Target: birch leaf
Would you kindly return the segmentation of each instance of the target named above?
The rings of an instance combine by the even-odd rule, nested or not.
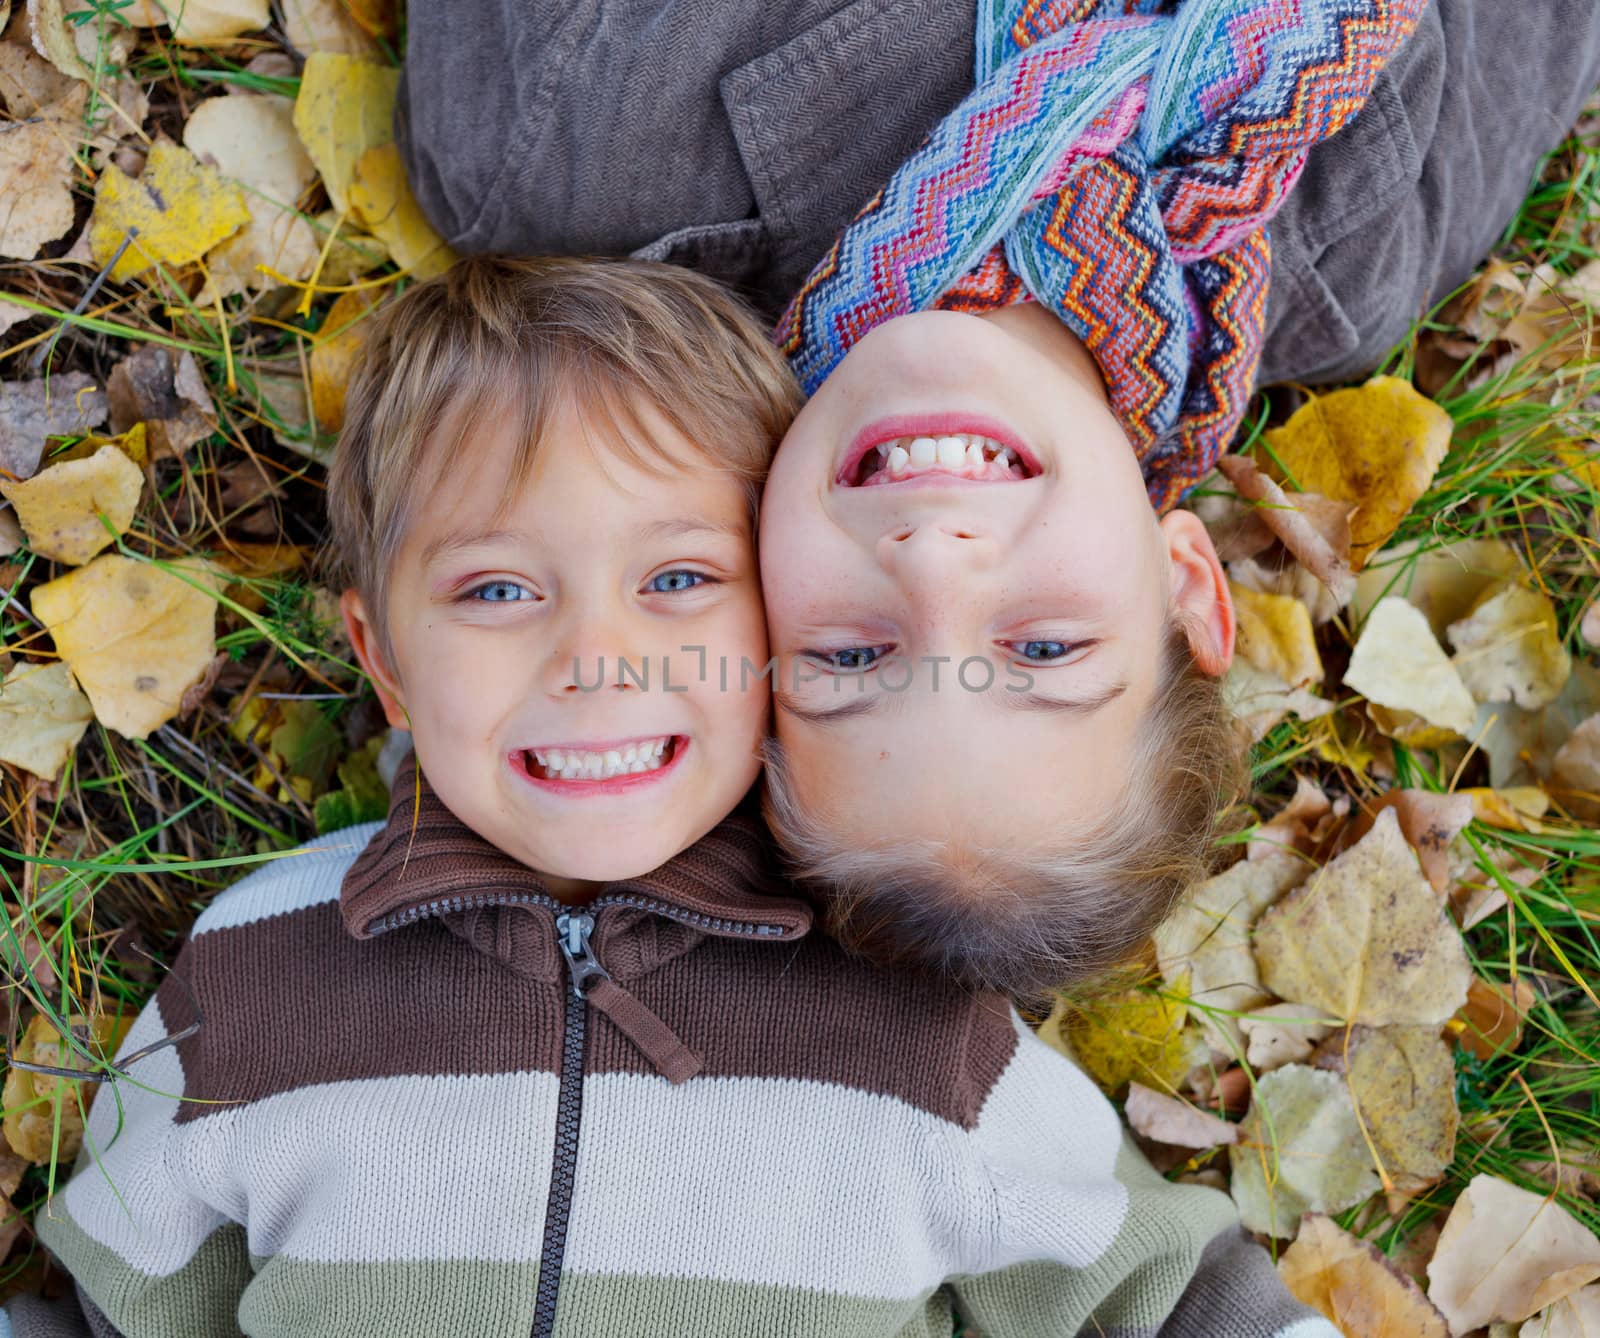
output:
[[[371,289],[358,289],[341,295],[329,310],[312,350],[310,361],[312,409],[318,429],[331,434],[338,431],[343,421],[346,389],[370,329],[365,317],[382,298]]]
[[[1600,1338],[1600,1285],[1589,1285],[1572,1293],[1530,1318],[1523,1330],[1530,1338]]]
[[[321,52],[307,56],[292,121],[337,210],[345,213],[351,206],[349,193],[358,160],[371,147],[393,141],[392,118],[400,71],[347,55]]]
[[[1288,1065],[1258,1079],[1254,1104],[1240,1126],[1239,1141],[1230,1150],[1231,1190],[1245,1227],[1281,1238],[1293,1238],[1305,1213],[1338,1211],[1368,1198],[1380,1188],[1380,1181],[1371,1164],[1348,1091],[1338,1075],[1300,1065]]]
[[[1480,702],[1513,702],[1524,709],[1539,709],[1558,698],[1572,671],[1571,657],[1560,640],[1555,611],[1547,595],[1519,583],[1506,583],[1487,591],[1468,616],[1448,626],[1449,640],[1456,650],[1455,664],[1470,693]]]
[[[1456,734],[1466,734],[1472,727],[1477,704],[1433,634],[1423,614],[1402,599],[1390,597],[1379,601],[1363,625],[1343,681],[1371,701],[1395,711],[1409,712]]]
[[[90,458],[54,464],[27,480],[13,483],[0,480],[0,493],[12,502],[33,551],[49,559],[73,565],[83,564],[113,541],[114,537],[101,519],[108,519],[116,536],[124,533],[132,521],[144,480],[142,471],[115,445],[104,445]]]
[[[1358,578],[1352,606],[1358,618],[1363,618],[1381,599],[1392,596],[1404,599],[1423,613],[1436,637],[1442,640],[1449,624],[1465,616],[1491,586],[1519,577],[1525,568],[1515,551],[1501,540],[1463,540],[1424,550],[1416,540],[1384,549]]]
[[[1443,911],[1441,900],[1422,875],[1415,855],[1404,840],[1394,810],[1381,812],[1371,832],[1264,913],[1255,932],[1255,953],[1265,986],[1279,997],[1302,1002],[1348,1022],[1369,1025],[1443,1023],[1464,1003],[1471,972],[1460,936]]]
[[[1475,1176],[1453,1206],[1428,1269],[1429,1297],[1447,1318],[1453,1335],[1459,1336],[1494,1321],[1520,1322],[1600,1277],[1600,1240],[1555,1202],[1485,1174]]]
[[[49,628],[57,649],[84,688],[100,722],[129,738],[142,738],[177,714],[185,690],[207,670],[214,652],[215,598],[206,591],[216,584],[204,563],[185,564],[185,574],[202,588],[159,568],[114,554],[104,554],[91,563],[33,590],[30,604],[35,615]]]
[[[1441,1037],[1437,1026],[1376,1028],[1358,1027],[1328,1042],[1323,1051],[1332,1051],[1378,1158],[1386,1189],[1417,1190],[1437,1181],[1453,1158],[1459,1115],[1455,1099],[1455,1074],[1451,1048]]]
[[[12,1068],[7,1072],[0,1104],[4,1106],[3,1133],[12,1150],[32,1163],[49,1162],[56,1136],[56,1108],[60,1109],[60,1135],[56,1155],[62,1164],[71,1164],[81,1146],[84,1111],[92,1104],[98,1084]],[[63,1068],[87,1069],[88,1063],[63,1041],[62,1035],[44,1014],[36,1014],[30,1022],[15,1053],[22,1061]],[[133,1022],[132,1013],[118,1019],[104,1013],[91,1020],[78,1013],[67,1017],[69,1027],[85,1028],[88,1047],[110,1057]]]
[[[145,426],[147,444],[153,459],[181,457],[190,447],[216,431],[217,414],[192,353],[178,352],[157,344],[146,344],[114,366],[108,381],[107,391],[113,432],[126,433],[142,422]]]
[[[1280,677],[1261,671],[1241,658],[1235,658],[1223,681],[1224,699],[1232,713],[1241,719],[1255,740],[1259,740],[1287,715],[1291,713],[1302,719],[1311,720],[1330,714],[1336,704],[1304,688],[1293,688]]]
[[[1259,593],[1230,582],[1237,623],[1238,653],[1246,662],[1296,688],[1323,681],[1323,668],[1316,648],[1310,612],[1300,600],[1284,595]]]
[[[367,230],[387,247],[396,265],[421,280],[447,271],[457,258],[429,223],[410,190],[397,146],[391,142],[372,146],[360,155],[353,167],[349,191],[351,209]]]
[[[59,662],[47,664],[19,663],[13,666],[0,686],[0,760],[47,780],[55,779],[71,755],[94,716],[89,701],[77,686],[67,665]]]
[[[1247,1039],[1247,1063],[1259,1074],[1269,1072],[1288,1064],[1304,1062],[1310,1058],[1316,1043],[1324,1039],[1333,1029],[1330,1025],[1318,1021],[1314,1010],[1298,1003],[1278,1002],[1255,1010],[1238,1019],[1238,1024]]]
[[[1153,936],[1161,973],[1170,986],[1185,993],[1195,1003],[1202,1028],[1220,1050],[1231,1052],[1240,1046],[1242,1033],[1235,1018],[1209,1015],[1204,1011],[1244,1012],[1273,1000],[1263,985],[1249,943],[1251,927],[1260,913],[1305,879],[1310,869],[1304,860],[1290,853],[1277,852],[1241,862],[1190,890]]]
[[[161,138],[152,147],[143,172],[136,180],[109,163],[97,183],[95,206],[88,238],[97,265],[106,266],[131,228],[139,232],[110,273],[112,282],[125,282],[161,264],[171,268],[189,264],[250,221],[249,212],[239,187],[213,168],[204,166],[187,149]]]
[[[1038,1033],[1043,1039],[1070,1057],[1107,1093],[1118,1094],[1135,1078],[1166,1088],[1174,1088],[1191,1067],[1204,1059],[1204,1048],[1186,1025],[1188,1009],[1181,1003],[1141,990],[1128,990],[1073,1005],[1061,1001]]]
[[[1555,754],[1552,771],[1555,790],[1562,803],[1577,816],[1589,821],[1600,821],[1600,713],[1580,723]]]
[[[1370,831],[1380,813],[1392,809],[1398,819],[1403,836],[1416,852],[1424,873],[1436,893],[1445,894],[1451,883],[1450,845],[1475,814],[1472,797],[1464,793],[1443,794],[1417,789],[1400,789],[1387,792],[1370,809],[1353,820],[1345,840],[1356,841]]]
[[[1316,1213],[1303,1219],[1298,1236],[1278,1261],[1279,1274],[1291,1294],[1329,1319],[1348,1338],[1448,1338],[1447,1322],[1412,1280],[1399,1273],[1376,1247],[1342,1230],[1328,1217]]]
[[[96,387],[94,379],[78,371],[29,381],[0,383],[0,468],[22,480],[35,474],[48,437],[81,434],[104,422],[108,411],[106,394]]]
[[[290,45],[305,56],[320,52],[349,55],[375,61],[381,59],[381,51],[374,39],[353,17],[344,0],[283,0],[286,36]]]
[[[1470,982],[1467,1001],[1458,1012],[1455,1020],[1462,1028],[1457,1037],[1458,1045],[1484,1061],[1515,1049],[1520,1041],[1526,1017],[1538,1001],[1538,995],[1528,980],[1521,976],[1504,986],[1476,977]]]
[[[1130,1127],[1143,1137],[1178,1147],[1201,1149],[1233,1144],[1238,1139],[1238,1126],[1172,1096],[1155,1091],[1136,1082],[1131,1082],[1125,1106],[1125,1114]]]
[[[1446,411],[1417,393],[1407,381],[1379,376],[1364,385],[1313,398],[1280,427],[1266,433],[1273,455],[1299,490],[1355,505],[1351,521],[1351,566],[1357,570],[1387,540],[1431,482],[1449,446],[1453,425]]]
[[[0,255],[21,260],[32,260],[44,244],[62,237],[73,226],[74,210],[71,188],[76,138],[63,123],[53,119],[16,120],[0,126],[0,199],[4,199],[4,227],[0,229]]]

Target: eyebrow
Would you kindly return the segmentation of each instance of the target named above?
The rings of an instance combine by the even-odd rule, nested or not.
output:
[[[740,524],[709,521],[696,518],[651,521],[637,532],[643,540],[658,540],[678,538],[699,534],[717,534],[739,539],[745,538],[748,532]],[[494,544],[525,541],[528,537],[524,532],[502,528],[485,531],[442,536],[425,545],[420,559],[425,566],[440,557],[465,549],[490,546]]]
[[[1086,698],[1056,698],[1037,693],[1007,693],[1002,700],[1007,709],[1084,716],[1094,713],[1125,693],[1129,684],[1124,680]],[[886,694],[880,692],[861,696],[836,706],[816,707],[802,705],[787,691],[774,691],[774,699],[779,708],[798,719],[821,726],[827,726],[866,716],[878,710]]]

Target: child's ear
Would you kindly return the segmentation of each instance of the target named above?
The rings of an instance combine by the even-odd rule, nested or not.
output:
[[[1171,610],[1184,621],[1195,663],[1207,675],[1218,676],[1227,671],[1233,655],[1235,636],[1235,614],[1226,576],[1205,526],[1193,512],[1174,509],[1159,524],[1166,543],[1172,578]]]
[[[351,643],[359,662],[372,681],[388,722],[393,727],[408,730],[412,727],[401,697],[399,681],[384,659],[376,629],[355,589],[351,588],[342,593],[340,602],[341,612]]]

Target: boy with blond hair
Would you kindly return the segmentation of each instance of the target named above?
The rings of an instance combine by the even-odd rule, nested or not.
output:
[[[413,731],[416,755],[396,776],[388,821],[348,830],[250,876],[210,905],[122,1053],[174,1034],[94,1105],[85,1142],[94,1157],[39,1216],[39,1235],[75,1277],[82,1315],[20,1297],[8,1309],[15,1334],[516,1337],[553,1335],[950,1335],[957,1314],[991,1338],[1092,1333],[1317,1338],[1335,1331],[1291,1301],[1218,1192],[1164,1182],[1131,1149],[1108,1102],[998,997],[865,965],[813,930],[810,906],[788,894],[743,797],[756,777],[768,706],[763,666],[767,652],[755,563],[752,493],[798,397],[755,322],[707,279],[650,264],[476,259],[413,289],[378,315],[329,482],[334,533],[349,570],[346,623],[390,720]]]

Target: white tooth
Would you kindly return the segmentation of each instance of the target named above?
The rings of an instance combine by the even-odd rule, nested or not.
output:
[[[1012,462],[1012,452],[1007,448],[1001,448],[997,453],[996,458],[1004,467],[1009,468]]]
[[[606,750],[601,759],[604,766],[610,771],[621,765],[622,759],[620,752],[616,750]]]
[[[918,437],[911,442],[909,449],[909,459],[912,466],[923,467],[932,465],[937,461],[938,449],[935,439],[928,437]]]
[[[637,760],[628,766],[627,770],[631,773],[641,773],[651,769],[649,762],[642,760]]]
[[[651,746],[654,757],[659,757],[663,754],[669,740],[665,738],[656,740]]]
[[[547,766],[546,755],[539,750],[531,750],[536,763],[542,767]]]
[[[879,443],[874,449],[879,457],[880,466],[890,450],[890,442]]]
[[[975,441],[967,446],[965,454],[967,464],[977,466],[982,466],[984,462],[984,455],[982,446]]]
[[[638,757],[639,749],[637,745],[631,744],[625,747],[620,754],[623,762],[631,765]]]
[[[598,772],[602,762],[601,754],[592,751],[583,753],[580,758],[580,763],[585,771]]]
[[[565,763],[565,756],[561,750],[553,749],[548,752],[548,761],[544,763],[552,770],[558,770],[562,769]]]
[[[939,465],[952,468],[958,467],[964,462],[966,444],[960,437],[947,436],[939,439],[937,443],[937,456]]]
[[[891,449],[888,455],[888,468],[890,473],[896,475],[904,473],[909,468],[911,456],[905,448],[897,445]]]

